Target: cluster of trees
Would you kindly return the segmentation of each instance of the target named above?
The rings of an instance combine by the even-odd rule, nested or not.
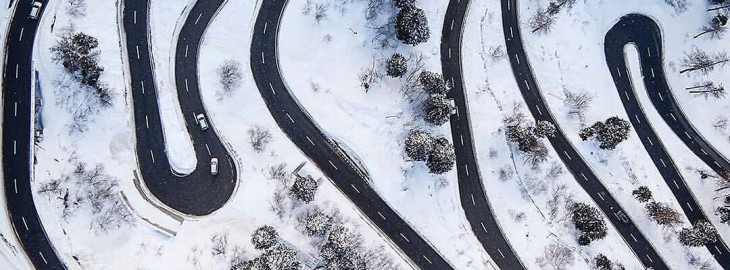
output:
[[[599,146],[601,149],[610,150],[614,149],[620,143],[628,138],[631,127],[629,122],[616,116],[608,118],[604,123],[599,121],[593,124],[592,126],[581,129],[579,135],[584,141],[594,137],[600,142]]]
[[[626,268],[620,263],[615,263],[608,258],[608,257],[601,253],[599,253],[593,260],[593,265],[594,269],[599,270],[623,270]]]
[[[539,139],[554,136],[556,132],[556,128],[552,123],[545,121],[539,121],[534,125],[525,125],[520,121],[516,121],[507,124],[505,135],[510,142],[516,143],[520,151],[524,153],[525,162],[534,165],[544,162],[547,158],[548,150],[544,143]]]
[[[302,264],[297,257],[297,252],[279,240],[278,234],[274,228],[267,225],[265,225],[255,230],[251,237],[251,241],[255,248],[262,251],[259,256],[251,260],[243,260],[232,265],[230,270],[298,270],[302,269]]]
[[[265,150],[267,145],[271,142],[272,138],[271,132],[267,129],[263,128],[259,126],[254,126],[248,130],[249,138],[252,147],[257,153],[261,153]]]
[[[689,53],[685,53],[685,56],[682,60],[682,70],[680,70],[680,74],[685,73],[696,73],[702,76],[706,76],[715,70],[716,67],[721,67],[730,61],[730,56],[724,51],[712,53],[696,48],[692,49]],[[726,92],[724,86],[721,84],[716,84],[710,81],[703,81],[692,86],[685,88],[691,93],[697,96],[705,97],[706,99],[711,97],[717,99],[723,98]],[[715,32],[715,36],[722,32]],[[724,19],[726,22],[727,18]]]
[[[684,228],[679,231],[678,236],[679,241],[685,246],[696,247],[702,246],[716,241],[720,238],[716,229],[710,222],[703,220],[699,220],[694,223],[692,227]]]
[[[641,186],[632,191],[633,196],[641,203],[646,203],[645,208],[649,218],[658,224],[668,228],[673,228],[682,223],[682,218],[681,214],[666,203],[658,202],[654,201],[652,191],[646,186]]]
[[[574,225],[581,233],[578,239],[578,243],[581,245],[587,245],[596,240],[603,239],[607,234],[607,227],[604,219],[598,209],[587,204],[583,203],[574,203],[571,207],[571,219]]]
[[[112,101],[111,90],[104,84],[99,81],[104,68],[98,62],[100,52],[98,49],[99,42],[96,38],[82,32],[74,33],[70,30],[64,33],[54,46],[50,49],[53,54],[53,60],[62,64],[66,71],[75,79],[83,85],[88,86],[82,88],[93,90],[99,103],[104,106],[112,106]]]
[[[533,33],[548,33],[551,29],[554,23],[555,19],[554,17],[565,7],[570,8],[575,4],[576,0],[556,0],[554,1],[550,1],[547,8],[539,7],[534,15],[530,18],[529,23]]]
[[[406,44],[414,46],[427,41],[430,37],[430,32],[427,19],[424,11],[416,6],[416,0],[393,0],[393,4],[400,9],[396,17],[395,25],[396,35],[397,39]]]
[[[455,163],[455,154],[453,146],[445,137],[434,138],[432,135],[425,131],[420,129],[413,129],[408,135],[405,141],[405,151],[407,156],[414,161],[425,161],[431,173],[438,174],[442,174],[451,170]]]

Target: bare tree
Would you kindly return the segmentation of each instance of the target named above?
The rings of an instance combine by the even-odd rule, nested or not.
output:
[[[66,11],[69,16],[74,17],[84,17],[86,14],[87,7],[86,2],[85,0],[68,0],[66,7]]]
[[[572,115],[576,115],[582,118],[587,110],[588,110],[593,100],[593,96],[586,92],[572,92],[567,90],[564,92],[565,96],[564,103],[568,108],[568,113]]]
[[[223,233],[224,234],[218,234],[212,237],[211,241],[212,243],[211,251],[212,255],[216,256],[221,255],[225,255],[227,251],[228,245],[227,234]]]
[[[723,84],[716,85],[712,82],[707,81],[699,85],[686,88],[691,93],[699,96],[703,96],[706,100],[710,97],[717,99],[723,98],[726,94]]]
[[[682,66],[685,68],[680,71],[680,74],[684,73],[689,72],[699,71],[701,74],[706,75],[714,70],[715,66],[719,65],[721,66],[730,61],[727,52],[720,52],[713,54],[701,50],[695,47],[691,52],[685,54],[685,58],[682,60]]]
[[[720,39],[724,34],[726,30],[725,26],[727,22],[728,18],[724,14],[719,14],[714,17],[709,23],[701,28],[701,32],[694,36],[695,39],[701,36],[709,33],[712,39]]]
[[[533,16],[529,19],[529,25],[532,29],[532,33],[544,34],[548,33],[551,29],[554,23],[554,19],[552,15],[541,7],[539,7]]]
[[[221,96],[230,95],[234,90],[240,86],[243,78],[241,63],[237,61],[233,60],[225,60],[222,64],[218,69],[219,81],[222,86]]]
[[[377,69],[374,61],[371,66],[362,68],[360,73],[358,77],[360,81],[360,85],[364,88],[366,93],[373,87],[380,84],[380,79],[384,76]]]
[[[537,261],[540,266],[547,269],[554,269],[556,270],[565,269],[574,262],[574,257],[572,251],[568,248],[559,244],[552,243],[546,247],[544,251],[543,256],[538,258]]]
[[[250,142],[254,150],[259,153],[263,152],[268,144],[272,139],[272,134],[266,129],[262,128],[258,126],[254,126],[254,127],[248,130]]]
[[[280,182],[285,186],[288,186],[288,184],[291,179],[291,175],[290,173],[286,171],[287,164],[285,163],[280,163],[280,164],[273,166],[270,167],[267,172],[267,178],[272,180],[276,180]]]

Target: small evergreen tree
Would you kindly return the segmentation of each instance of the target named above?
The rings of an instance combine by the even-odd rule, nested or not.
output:
[[[584,141],[595,136],[600,143],[599,148],[607,150],[613,150],[621,142],[627,139],[631,128],[630,123],[615,116],[609,118],[604,122],[597,122],[593,125],[585,128],[580,131],[579,135]]]
[[[430,37],[430,32],[427,19],[423,10],[415,7],[407,7],[400,10],[396,18],[396,22],[395,26],[396,32],[396,37],[403,43],[414,46],[427,41]]]
[[[533,134],[539,138],[552,137],[554,137],[556,132],[557,132],[556,127],[551,123],[547,121],[538,121],[535,126],[533,130]]]
[[[434,139],[426,131],[419,129],[415,129],[410,132],[405,141],[405,151],[407,156],[411,159],[415,161],[423,161],[427,160],[434,146]]]
[[[433,150],[430,155],[428,159],[427,164],[431,173],[436,174],[442,174],[451,170],[455,163],[455,154],[453,146],[447,139],[442,137],[435,140]]]
[[[697,247],[701,246],[717,241],[719,237],[717,231],[712,224],[704,220],[699,220],[694,223],[693,227],[688,228],[684,228],[679,232],[678,237],[679,240],[683,245],[693,247]]]
[[[400,9],[407,8],[411,8],[415,7],[415,4],[416,0],[393,0],[393,4],[398,8],[402,8]]]
[[[274,246],[278,241],[278,234],[273,227],[268,225],[264,225],[255,230],[253,234],[251,239],[252,243],[256,249],[268,249]]]
[[[398,53],[394,53],[393,55],[386,60],[386,74],[391,77],[395,78],[397,77],[401,77],[406,74],[407,70],[407,62],[406,58],[402,55]]]
[[[598,254],[594,259],[594,263],[595,269],[600,270],[612,270],[613,268],[613,263],[603,254]]]
[[[331,229],[332,225],[332,218],[328,215],[321,211],[317,211],[310,214],[305,217],[302,223],[303,223],[306,232],[308,236],[322,236],[326,234]]]
[[[642,203],[648,202],[648,201],[652,200],[653,196],[651,190],[646,186],[641,186],[631,192],[637,200]]]
[[[262,253],[257,259],[259,262],[256,263],[258,267],[253,269],[278,270],[298,270],[302,269],[302,263],[298,260],[296,251],[281,243],[277,243]]]
[[[430,124],[439,126],[447,122],[451,113],[454,109],[449,100],[445,96],[441,95],[432,95],[423,103],[423,108],[425,116],[425,121]]]
[[[310,177],[296,177],[294,182],[289,191],[293,197],[306,203],[313,202],[318,186],[316,181]]]
[[[447,91],[447,87],[444,79],[442,75],[434,72],[426,71],[422,71],[419,75],[419,81],[424,90],[428,93],[434,95],[434,94],[445,95]]]
[[[716,209],[716,213],[719,215],[721,223],[725,223],[726,224],[730,223],[730,207],[726,206],[722,206],[724,207],[719,207]]]
[[[604,238],[607,234],[607,227],[605,222],[598,209],[583,203],[576,203],[572,205],[572,221],[575,226],[581,233],[578,241],[580,245],[587,245],[596,240]]]
[[[325,261],[325,268],[329,270],[338,270],[342,269],[353,270],[362,270],[366,269],[366,263],[362,253],[362,240],[359,234],[351,232],[346,227],[336,227],[329,233],[327,241],[322,247],[320,251],[320,255]]]
[[[681,215],[667,204],[666,203],[650,202],[645,207],[648,214],[650,218],[660,225],[671,227],[677,225],[681,223]]]

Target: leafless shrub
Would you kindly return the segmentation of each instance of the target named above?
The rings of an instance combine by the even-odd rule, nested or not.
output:
[[[543,34],[547,34],[551,30],[554,23],[554,19],[552,15],[540,6],[529,20],[529,25],[532,29],[532,33]]]
[[[727,128],[728,122],[728,118],[724,116],[720,116],[716,118],[713,124],[713,127],[718,130],[723,131],[725,131]]]
[[[291,209],[291,201],[290,201],[285,188],[278,188],[274,193],[272,198],[270,202],[270,210],[276,214],[280,219],[283,219]]]
[[[712,82],[704,82],[698,85],[686,88],[690,93],[698,96],[702,96],[706,99],[712,97],[716,99],[724,98],[726,93],[723,84],[716,85]]]
[[[228,245],[228,238],[227,234],[223,233],[224,234],[218,234],[212,237],[211,241],[212,243],[211,252],[213,256],[225,255],[227,251]]]
[[[302,13],[305,15],[312,15],[315,21],[318,23],[322,22],[322,21],[327,19],[327,13],[329,9],[329,5],[328,4],[320,3],[315,3],[315,2],[311,0],[307,0],[303,9]]]
[[[496,62],[503,59],[507,56],[507,54],[502,45],[499,45],[494,47],[490,47],[489,52],[489,58],[494,62]]]
[[[255,126],[248,130],[250,142],[254,150],[259,153],[263,152],[268,144],[272,139],[272,134],[266,129],[262,128],[258,126]]]
[[[363,67],[358,77],[360,81],[360,84],[364,89],[366,93],[372,88],[380,83],[380,78],[381,80],[384,75],[377,70],[375,62],[374,62],[368,67]]]
[[[86,1],[84,0],[69,0],[67,1],[66,10],[67,14],[72,17],[84,17],[86,14],[87,8]]]
[[[563,167],[560,163],[554,162],[553,162],[547,172],[546,177],[553,180],[563,174]]]
[[[566,195],[566,186],[563,184],[552,187],[550,194],[550,198],[547,202],[549,220],[552,221],[556,219],[562,206],[561,202]]]
[[[222,91],[218,92],[220,97],[228,96],[237,88],[241,85],[243,77],[241,63],[237,61],[233,60],[225,60],[217,70],[219,77],[219,81],[222,87]]]
[[[567,90],[563,92],[565,93],[564,103],[568,109],[568,113],[571,115],[575,115],[581,118],[583,117],[585,113],[589,108],[593,100],[593,96],[586,92],[572,92]]]
[[[682,67],[685,68],[680,71],[680,74],[687,72],[692,72],[699,71],[699,74],[706,75],[713,71],[717,65],[724,66],[730,59],[725,51],[712,54],[705,51],[699,49],[695,47],[693,50],[685,54],[685,58],[682,61]]]
[[[552,243],[546,247],[542,256],[537,259],[537,263],[544,269],[554,269],[556,270],[565,269],[574,262],[574,255],[570,249],[559,244]]]
[[[267,172],[267,178],[271,180],[276,180],[280,182],[283,186],[288,186],[292,176],[286,169],[288,164],[284,163],[280,163],[280,164],[273,166],[270,167]]]

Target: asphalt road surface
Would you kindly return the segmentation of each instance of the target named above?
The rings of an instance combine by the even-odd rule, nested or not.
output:
[[[361,176],[346,158],[340,155],[331,142],[316,125],[291,94],[281,76],[278,64],[277,44],[279,27],[287,1],[262,1],[254,27],[254,33],[251,48],[251,66],[257,86],[270,112],[279,126],[304,154],[312,160],[324,173],[373,224],[384,234],[417,266],[423,269],[453,269],[451,265],[425,240],[406,223],[372,188],[365,177]]]
[[[172,170],[166,153],[164,131],[161,123],[156,85],[152,68],[153,62],[148,44],[149,37],[148,10],[149,1],[124,0],[123,20],[133,100],[136,140],[137,159],[144,183],[154,196],[169,207],[186,214],[200,216],[209,214],[223,206],[229,199],[236,186],[237,174],[235,164],[227,150],[216,133],[212,119],[206,117],[210,129],[202,131],[197,122],[196,115],[206,112],[200,96],[198,81],[198,54],[200,41],[206,28],[222,4],[224,0],[198,0],[192,8],[181,29],[175,52],[175,79],[178,99],[188,133],[191,137],[197,160],[196,170],[188,175],[177,174]],[[219,172],[215,177],[211,173],[211,158],[219,158]]]
[[[32,1],[19,1],[17,5],[6,40],[6,60],[3,77],[3,121],[2,126],[3,146],[2,155],[5,196],[10,220],[24,250],[34,267],[38,269],[65,269],[66,267],[57,256],[54,248],[46,235],[34,204],[31,186],[31,162],[35,158],[31,156],[34,139],[32,125],[31,112],[34,108],[31,98],[32,88],[32,55],[34,40],[41,19],[29,19]],[[46,1],[41,1],[45,8]]]
[[[639,52],[643,81],[654,106],[674,132],[697,154],[714,169],[724,173],[727,163],[716,151],[703,140],[687,120],[677,105],[666,80],[663,68],[663,52],[661,31],[656,23],[649,17],[637,14],[631,14],[623,17],[607,33],[604,40],[606,58],[608,66],[627,114],[636,132],[652,160],[679,203],[683,211],[691,222],[708,219],[685,182],[674,162],[648,120],[636,96],[627,65],[624,50],[627,44],[634,44]],[[730,252],[724,242],[720,240],[706,245],[720,265],[726,269],[730,269]]]
[[[645,267],[650,267],[654,269],[668,269],[668,266],[627,215],[625,221],[620,218],[621,213],[625,213],[619,203],[615,200],[565,136],[562,129],[558,128],[557,132],[554,137],[549,138],[551,144],[571,173],[577,181],[603,212]],[[541,94],[522,44],[518,10],[518,0],[502,0],[502,9],[503,29],[506,41],[508,55],[516,81],[532,115],[538,121],[547,121],[552,123],[557,127],[560,127],[551,114]]]
[[[502,269],[525,269],[525,268],[504,236],[499,225],[494,216],[478,169],[473,143],[465,91],[463,86],[461,55],[462,28],[470,0],[451,0],[448,5],[442,30],[441,49],[441,59],[443,76],[453,85],[448,97],[453,99],[457,108],[457,113],[451,116],[450,122],[456,157],[456,165],[461,205],[464,210],[467,219],[474,234],[496,264]]]

